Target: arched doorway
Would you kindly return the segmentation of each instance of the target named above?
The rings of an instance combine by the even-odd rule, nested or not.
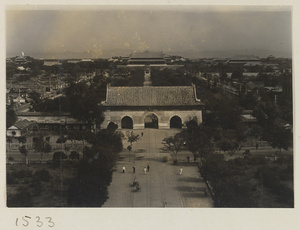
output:
[[[182,121],[180,117],[178,116],[173,116],[170,120],[170,128],[176,128],[181,129],[182,127]]]
[[[145,124],[145,128],[153,128],[158,129],[158,118],[155,114],[151,113],[152,114],[148,114],[145,118],[144,122]]]
[[[124,129],[133,129],[133,122],[132,118],[128,117],[130,116],[126,116],[122,118],[121,123],[121,128]]]

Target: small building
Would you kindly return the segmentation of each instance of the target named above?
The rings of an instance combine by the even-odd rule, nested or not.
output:
[[[20,120],[18,121],[13,125],[7,129],[6,135],[8,136],[17,137],[24,136],[31,133],[33,131],[39,130],[38,129],[36,122],[26,120],[25,118],[24,120]]]
[[[23,112],[17,114],[19,119],[23,121],[24,120],[28,120],[32,122],[35,122],[38,126],[40,131],[45,131],[49,132],[50,131],[59,132],[63,130],[85,130],[88,128],[86,123],[82,121],[79,121],[71,117],[70,114],[66,113],[60,114],[47,113],[39,112]]]
[[[253,110],[243,110],[241,116],[241,122],[247,125],[249,127],[247,128],[252,128],[252,125],[257,123],[257,118],[253,116]]]

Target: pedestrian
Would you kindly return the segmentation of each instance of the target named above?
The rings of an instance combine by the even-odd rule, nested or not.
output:
[[[143,131],[141,134],[142,138],[143,136]]]
[[[126,171],[126,168],[124,166],[122,169],[123,173],[127,172]]]
[[[149,173],[150,168],[149,163],[147,166],[147,170]]]
[[[179,175],[182,175],[183,171],[183,170],[182,166],[179,171]]]
[[[187,156],[187,162],[191,161],[190,160],[190,156]]]
[[[147,168],[145,166],[144,169],[144,174],[146,175]]]
[[[133,169],[133,173],[135,173],[135,166],[133,166],[132,169]]]

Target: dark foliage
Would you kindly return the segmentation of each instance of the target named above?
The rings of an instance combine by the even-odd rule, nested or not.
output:
[[[13,109],[9,107],[6,110],[6,128],[8,128],[12,126],[17,120],[17,116],[14,109]]]
[[[68,157],[64,152],[58,151],[60,152],[55,152],[53,155],[53,161],[58,162],[62,161],[63,160],[68,159]]]
[[[15,177],[14,173],[7,173],[6,178],[6,183],[9,184],[14,184],[18,183],[16,179],[16,175]]]
[[[192,81],[192,77],[188,74],[186,73],[184,69],[180,69],[172,70],[173,69],[155,70],[155,69],[151,71],[151,76],[152,84],[155,86],[187,86],[191,85]]]
[[[79,164],[78,175],[73,181],[68,191],[68,205],[76,207],[101,207],[108,197],[108,193],[107,189],[112,180],[113,169],[119,157],[119,152],[123,149],[121,135],[117,132],[113,133],[107,130],[102,130],[96,134],[94,138],[91,138],[92,147],[85,146],[83,153],[83,159],[80,160]]]
[[[26,190],[23,190],[13,195],[8,196],[7,199],[7,206],[10,207],[32,207],[33,205],[33,197],[31,193]]]
[[[50,174],[48,170],[44,169],[41,170],[37,171],[36,171],[34,175],[34,177],[38,180],[45,182],[49,182],[50,178]]]
[[[80,156],[78,152],[74,151],[73,150],[70,154],[69,159],[74,160],[79,160]]]

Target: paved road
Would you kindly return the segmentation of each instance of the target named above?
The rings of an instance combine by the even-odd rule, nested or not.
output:
[[[133,132],[139,133],[143,132],[143,138],[133,145],[133,150],[130,157],[128,151],[124,151],[120,154],[122,159],[118,162],[116,170],[113,175],[113,180],[109,188],[109,198],[103,207],[163,207],[165,202],[167,207],[213,207],[213,201],[209,194],[207,197],[201,189],[207,187],[200,175],[196,164],[192,162],[186,163],[186,155],[182,154],[178,165],[174,166],[171,160],[165,163],[161,160],[165,156],[171,155],[161,150],[162,145],[161,143],[163,138],[174,134],[175,130],[164,130],[146,129]],[[132,185],[135,176],[141,185],[141,191],[137,191]],[[148,164],[151,170],[145,174],[143,170]],[[183,169],[183,174],[179,176],[179,170],[181,166]],[[137,169],[134,175],[132,168],[133,164]],[[126,167],[126,172],[122,173],[122,167]],[[124,146],[129,145],[125,141]]]

